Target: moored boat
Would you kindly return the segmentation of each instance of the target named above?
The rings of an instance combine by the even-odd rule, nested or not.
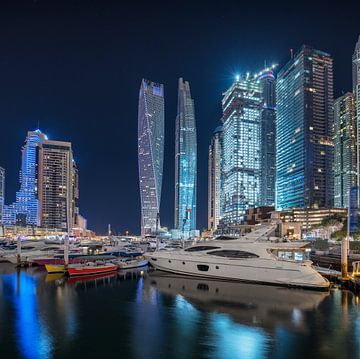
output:
[[[107,273],[117,271],[118,267],[118,265],[111,263],[100,264],[98,263],[87,263],[85,264],[79,264],[69,265],[67,270],[67,274],[71,277],[72,276],[77,276],[90,275],[103,273]]]
[[[65,266],[63,265],[59,265],[45,264],[45,266],[47,273],[51,274],[58,273],[65,273]]]
[[[310,261],[303,261],[283,259],[275,255],[273,251],[298,248],[298,244],[288,243],[273,243],[266,239],[272,228],[265,227],[248,234],[244,237],[209,241],[188,248],[184,250],[172,251],[159,251],[145,255],[152,266],[159,270],[179,274],[212,279],[246,282],[252,282],[260,284],[266,284],[327,290],[330,282],[315,270]]]
[[[123,269],[138,268],[143,267],[148,265],[148,260],[147,260],[143,257],[136,259],[132,259],[128,258],[121,260],[117,261],[117,262],[119,269]]]

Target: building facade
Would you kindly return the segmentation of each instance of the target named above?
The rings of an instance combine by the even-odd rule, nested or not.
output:
[[[331,55],[304,45],[289,62],[282,68],[277,77],[276,88],[277,116],[276,123],[276,170],[277,174],[276,195],[276,208],[280,210],[292,208],[315,208],[332,207],[334,195],[333,188],[333,83],[333,63]]]
[[[222,172],[223,150],[223,130],[221,125],[215,129],[209,148],[208,157],[208,230],[212,231],[212,232],[216,230],[219,224],[220,220],[222,216],[222,209],[223,205],[222,200]]]
[[[261,153],[261,124],[262,96],[261,89],[256,77],[255,78],[248,76],[242,78],[238,77],[231,87],[224,93],[222,102],[223,114],[222,120],[223,124],[223,195],[224,209],[222,221],[225,225],[237,224],[243,222],[245,211],[250,207],[258,205],[260,197]]]
[[[5,169],[1,167],[0,168],[0,226],[2,225],[3,221],[3,213],[5,197]]]
[[[141,235],[155,233],[159,216],[163,170],[164,140],[164,89],[162,84],[159,84],[143,79],[140,87],[138,113],[138,154],[139,180],[141,204]]]
[[[357,174],[358,172],[357,180],[357,184],[360,189],[360,34],[352,57],[353,63],[353,92],[355,96],[355,107],[356,115],[357,137]],[[358,207],[360,207],[360,196],[358,193]]]
[[[356,128],[356,118],[355,95],[352,93],[347,93],[334,101],[334,206],[338,208],[348,208],[349,204],[349,198],[350,188],[357,185],[357,148],[356,143],[357,139]]]
[[[38,175],[39,153],[39,148],[43,142],[47,139],[46,135],[42,133],[38,128],[37,130],[28,132],[25,142],[22,148],[22,157],[20,175],[20,188],[16,195],[16,201],[14,206],[15,214],[11,216],[16,219],[14,223],[24,226],[28,225],[37,227],[40,226],[40,216],[38,194]]]
[[[75,202],[77,203],[78,192],[77,183],[74,183],[74,176],[78,174],[73,157],[72,147],[70,142],[56,141],[45,140],[41,145],[39,151],[39,169],[38,192],[40,211],[40,224],[43,228],[61,231],[67,231],[73,229],[78,211],[75,207]]]
[[[263,206],[274,206],[275,204],[276,161],[276,110],[276,79],[273,71],[273,67],[267,68],[260,72],[258,79],[261,89],[263,101],[263,108],[261,114],[261,170],[260,193],[260,204]]]
[[[197,170],[197,141],[194,102],[191,96],[189,83],[180,78],[178,84],[178,105],[176,121],[175,148],[175,229],[179,229],[184,232],[188,232],[196,229],[196,202]]]

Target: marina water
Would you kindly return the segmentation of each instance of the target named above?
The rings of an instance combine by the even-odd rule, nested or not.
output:
[[[40,358],[251,358],[360,358],[360,299],[350,292],[334,288],[329,292],[322,292],[249,284],[202,280],[143,270],[123,272],[95,277],[68,279],[60,275],[47,275],[44,270],[37,268],[17,270],[11,264],[0,264],[0,358]]]

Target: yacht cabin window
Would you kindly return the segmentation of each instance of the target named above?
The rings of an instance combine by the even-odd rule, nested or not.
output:
[[[254,258],[258,258],[259,256],[253,253],[248,252],[244,251],[236,250],[220,250],[216,251],[208,252],[207,254],[216,256],[223,257],[238,259]]]

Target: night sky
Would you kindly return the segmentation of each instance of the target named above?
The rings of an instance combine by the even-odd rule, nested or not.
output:
[[[231,84],[236,73],[260,71],[265,61],[282,65],[289,59],[289,48],[296,50],[304,43],[333,54],[335,67],[335,96],[351,89],[351,56],[360,31],[360,1],[338,1],[335,6],[328,1],[295,2],[229,1],[128,1],[127,6],[121,1],[0,1],[0,165],[6,169],[6,204],[15,200],[21,156],[20,150],[28,131],[38,127],[52,139],[71,141],[80,176],[80,211],[88,220],[89,228],[105,234],[109,222],[115,231],[140,232],[140,201],[138,185],[137,146],[137,115],[139,87],[142,77],[165,84],[165,153],[161,216],[162,225],[173,227],[174,185],[174,130],[177,100],[177,81],[180,76],[189,81],[195,103],[198,137],[198,228],[207,227],[207,151],[212,132],[219,123],[221,115],[221,95]]]

